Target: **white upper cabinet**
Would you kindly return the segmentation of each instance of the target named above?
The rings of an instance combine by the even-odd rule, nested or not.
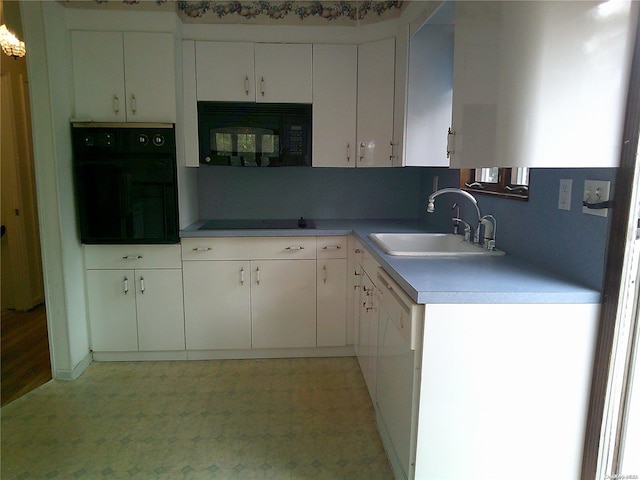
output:
[[[256,100],[255,90],[254,43],[212,42],[196,42],[197,99],[215,101],[243,101],[252,102]]]
[[[93,121],[164,122],[176,122],[175,68],[174,61],[174,39],[171,33],[154,33],[71,31],[75,104],[75,117],[89,119]]]
[[[313,167],[354,167],[356,163],[356,109],[357,87],[357,45],[331,45],[315,44],[313,48]]]
[[[411,36],[409,44],[409,69],[407,87],[405,160],[404,166],[449,166],[449,160],[447,156],[446,133],[451,123],[453,84],[453,43],[454,39],[453,20],[453,2],[447,2],[419,29]]]
[[[390,38],[358,45],[358,78],[357,115],[358,167],[376,167],[393,166],[394,100],[395,74],[395,38]]]
[[[452,131],[449,140],[452,168],[500,167],[617,167],[619,160],[634,29],[638,5],[627,1],[613,2],[456,2]]]
[[[197,100],[216,101],[235,101],[285,103],[312,103],[312,48],[310,44],[263,44],[228,42],[215,42],[195,41],[197,96]]]
[[[255,68],[256,102],[269,102],[312,103],[312,46],[308,44],[279,44],[257,43],[255,47]]]
[[[101,32],[71,31],[73,58],[73,68],[75,103],[75,117],[87,117],[93,120],[104,121],[126,121],[125,107],[124,58],[122,34],[118,32]]]

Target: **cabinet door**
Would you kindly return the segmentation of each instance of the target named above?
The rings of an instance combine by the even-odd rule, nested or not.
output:
[[[378,316],[375,287],[368,275],[363,274],[362,279],[361,302],[361,307],[359,319],[358,358],[371,398],[375,403],[376,397],[376,375],[378,332]]]
[[[355,137],[356,123],[357,75],[357,45],[313,45],[313,167],[354,167],[357,153]]]
[[[176,92],[175,83],[174,40],[173,35],[168,33],[137,33],[128,32],[124,34],[126,104],[127,108],[127,122],[167,122],[174,123],[176,119]]]
[[[317,346],[346,346],[347,287],[347,259],[319,259],[317,265]]]
[[[452,121],[448,147],[451,165],[458,168],[474,164],[480,167],[488,167],[496,165],[496,154],[498,103],[500,84],[500,2],[486,2],[486,5],[456,5]]]
[[[251,349],[250,265],[249,261],[190,261],[183,264],[186,345],[188,350],[223,349]]]
[[[447,156],[446,133],[451,124],[453,81],[453,26],[443,25],[431,25],[427,23],[411,37],[406,116],[406,133],[405,166],[449,166],[449,160]]]
[[[255,101],[254,58],[254,45],[250,43],[216,42],[197,41],[196,46],[196,65],[197,99],[211,101]]]
[[[138,351],[138,337],[136,319],[135,279],[133,270],[87,270],[86,275],[90,325],[91,329],[92,350],[103,352]]]
[[[316,260],[263,260],[252,262],[251,308],[252,314],[252,348],[283,348],[316,347]]]
[[[358,159],[357,166],[370,167],[392,166],[392,152],[394,99],[395,55],[395,40],[391,38],[373,42],[365,43],[358,46],[358,88],[357,123]]]
[[[312,103],[312,46],[308,44],[277,44],[257,43],[255,47],[255,69],[256,101],[263,102],[306,103]]]
[[[589,2],[456,2],[455,14],[454,84],[452,129],[454,133],[451,166],[455,168],[504,167],[529,167],[542,168],[575,167],[585,168],[618,166],[628,86],[628,73],[633,47],[633,31],[639,8],[637,2],[621,2],[615,14],[594,14],[596,7]]]
[[[75,118],[87,118],[93,121],[126,121],[125,105],[123,46],[122,32],[107,32],[71,31],[75,108]]]
[[[137,323],[139,344],[139,351],[168,351],[185,349],[182,275],[180,269],[157,269],[153,270],[135,270]]]

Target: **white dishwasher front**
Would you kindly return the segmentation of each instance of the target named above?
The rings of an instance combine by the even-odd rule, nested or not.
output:
[[[377,408],[379,413],[381,434],[396,479],[412,479],[414,475],[418,398],[420,376],[419,371],[420,359],[418,341],[424,307],[414,303],[398,285],[380,268],[377,275],[380,302],[379,321],[377,388]]]

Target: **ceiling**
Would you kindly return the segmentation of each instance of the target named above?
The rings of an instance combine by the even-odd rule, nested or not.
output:
[[[329,25],[356,26],[394,18],[399,16],[403,7],[408,1],[397,0],[349,1],[291,1],[275,0],[257,1],[241,0],[235,1],[223,0],[201,1],[153,0],[57,0],[65,6],[72,8],[82,8],[139,11],[175,11],[183,23],[234,24],[308,25]]]

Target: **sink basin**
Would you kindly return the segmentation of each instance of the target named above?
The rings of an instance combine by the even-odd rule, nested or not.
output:
[[[387,254],[395,256],[498,256],[506,254],[500,250],[489,251],[484,249],[477,245],[464,241],[463,236],[459,235],[439,233],[375,233],[369,235],[370,239]]]

